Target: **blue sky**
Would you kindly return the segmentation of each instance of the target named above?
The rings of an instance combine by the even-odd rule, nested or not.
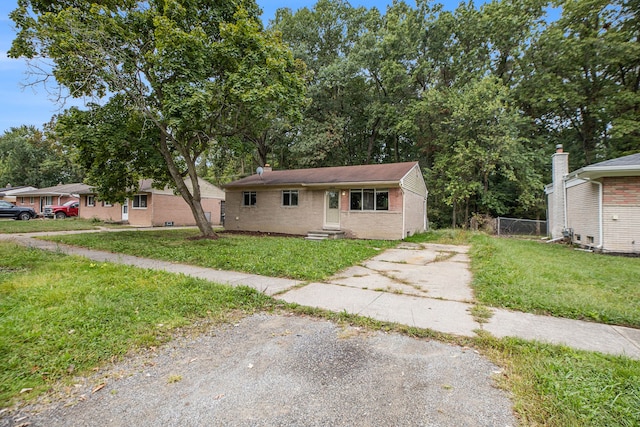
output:
[[[29,82],[28,69],[24,59],[11,59],[7,57],[7,53],[15,34],[12,22],[7,16],[17,5],[17,0],[1,0],[0,5],[0,136],[12,127],[18,127],[22,125],[33,125],[41,129],[54,115],[73,105],[83,105],[76,100],[74,104],[60,105],[51,92],[55,85],[38,85],[25,87],[25,83]],[[276,9],[283,7],[287,7],[293,10],[303,7],[310,7],[316,4],[316,0],[256,0],[263,10],[263,18],[265,22],[274,17]],[[376,7],[382,11],[393,0],[352,0],[351,5],[356,6]],[[459,0],[442,0],[441,3],[452,9],[458,4]]]

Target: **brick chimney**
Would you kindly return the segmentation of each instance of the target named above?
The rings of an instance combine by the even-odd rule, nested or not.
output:
[[[569,172],[568,157],[569,154],[564,152],[562,144],[557,144],[555,153],[552,157],[552,179],[553,193],[549,195],[549,213],[548,222],[551,238],[554,239],[563,237],[563,231],[566,225],[565,212],[566,214],[565,186],[564,179]]]
[[[271,168],[270,164],[265,164],[263,168],[263,171],[266,172],[271,172],[272,170],[272,166]]]

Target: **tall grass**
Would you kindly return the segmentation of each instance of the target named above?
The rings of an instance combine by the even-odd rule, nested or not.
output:
[[[491,237],[484,235],[477,235],[472,238],[472,267],[474,275],[473,285],[477,299],[486,304],[523,311],[579,319],[584,319],[613,324],[640,327],[640,258],[628,258],[577,251],[565,245],[547,244],[534,241]]]
[[[515,411],[521,419],[522,425],[555,427],[576,426],[607,427],[612,426],[640,426],[640,361],[626,358],[570,349],[566,347],[526,341],[513,338],[496,339],[488,336],[481,336],[477,342],[495,362],[503,367],[503,372],[497,379],[502,386],[512,392]]]

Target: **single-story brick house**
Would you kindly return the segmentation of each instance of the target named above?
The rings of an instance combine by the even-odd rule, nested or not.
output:
[[[260,168],[260,173],[232,182],[224,186],[226,194],[226,217],[225,228],[231,230],[254,231],[302,235],[324,230],[342,232],[349,237],[369,239],[398,239],[427,230],[427,190],[418,162],[399,163],[289,170],[273,170],[268,167]]]
[[[599,251],[615,253],[640,253],[640,153],[609,160],[587,166],[570,173],[568,169],[568,154],[559,146],[553,157],[553,183],[545,187],[548,198],[548,228],[552,239],[568,237],[573,243]]]
[[[138,189],[135,195],[122,204],[118,203],[110,204],[100,200],[92,187],[87,186],[87,189],[80,193],[80,200],[79,217],[87,219],[96,218],[105,221],[122,222],[141,227],[174,225],[175,226],[191,226],[196,224],[191,210],[188,205],[180,195],[176,195],[171,188],[158,189],[152,187],[152,179],[140,180]],[[211,223],[215,225],[221,225],[221,211],[223,207],[225,195],[223,190],[200,178],[201,202],[204,210]],[[191,188],[191,182],[187,178],[186,183]]]
[[[69,201],[78,201],[80,192],[90,189],[88,185],[80,183],[72,183],[68,184],[61,184],[51,187],[21,192],[16,195],[16,205],[21,206],[33,207],[37,214],[42,214],[46,205],[61,205]]]

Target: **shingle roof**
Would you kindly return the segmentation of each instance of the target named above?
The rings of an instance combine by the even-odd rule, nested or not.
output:
[[[417,162],[405,162],[403,163],[377,164],[371,165],[349,166],[286,170],[266,171],[261,175],[255,174],[230,183],[223,186],[227,188],[257,186],[328,184],[336,185],[354,183],[399,182],[412,168],[416,166]]]
[[[636,153],[638,154],[634,154],[626,156],[608,160],[587,166],[590,167],[607,167],[630,166],[640,166],[640,153]]]
[[[575,177],[582,178],[597,179],[603,177],[640,176],[640,153],[630,155],[608,160],[594,164],[586,166],[571,173],[568,177],[570,178]]]
[[[55,186],[23,192],[20,193],[21,196],[26,195],[32,195],[36,196],[43,195],[54,195],[58,196],[63,195],[79,194],[87,190],[89,187],[88,185],[80,183],[73,183],[69,184],[63,184]]]

